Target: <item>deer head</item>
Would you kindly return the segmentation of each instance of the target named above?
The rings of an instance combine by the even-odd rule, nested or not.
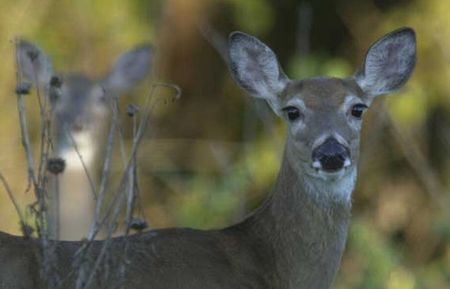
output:
[[[376,96],[392,92],[400,88],[409,78],[414,68],[416,47],[414,30],[408,28],[403,28],[387,34],[370,47],[360,70],[355,75],[345,78],[319,77],[301,80],[290,80],[282,70],[275,55],[269,47],[254,37],[240,32],[231,33],[230,38],[229,58],[231,72],[238,84],[254,97],[265,99],[276,114],[285,120],[289,127],[287,140],[285,157],[301,178],[310,192],[325,192],[334,198],[348,202],[356,177],[356,169],[359,152],[359,140],[363,114],[370,105]]]
[[[120,55],[113,66],[112,70],[104,76],[98,79],[94,79],[84,74],[64,74],[55,77],[50,58],[37,46],[24,40],[17,42],[18,69],[22,76],[22,81],[35,85],[39,90],[42,96],[51,104],[52,138],[55,156],[64,160],[66,165],[63,175],[55,177],[51,175],[49,186],[49,213],[48,217],[49,231],[52,238],[73,239],[78,239],[86,235],[92,219],[95,205],[91,192],[95,189],[91,180],[95,180],[98,167],[96,162],[105,144],[106,128],[110,121],[110,115],[113,108],[113,100],[134,87],[149,72],[152,59],[152,48],[148,45],[140,45]]]
[[[73,149],[73,142],[74,141],[81,151],[86,152],[84,158],[89,159],[89,151],[93,149],[93,144],[98,143],[98,134],[102,132],[108,121],[109,112],[111,111],[110,102],[112,98],[117,97],[131,89],[142,79],[147,75],[150,69],[152,58],[152,48],[148,45],[140,45],[126,52],[119,56],[110,72],[100,79],[93,79],[83,74],[65,74],[59,78],[55,77],[50,58],[38,46],[22,39],[18,44],[18,54],[19,66],[23,80],[35,85],[50,99],[54,116],[53,120],[56,126],[56,142],[60,152]],[[67,136],[69,132],[73,141]]]

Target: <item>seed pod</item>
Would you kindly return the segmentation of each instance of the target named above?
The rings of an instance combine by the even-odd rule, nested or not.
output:
[[[47,170],[51,173],[57,175],[63,172],[65,168],[66,164],[64,159],[60,158],[49,158],[47,162]]]
[[[147,222],[143,219],[139,218],[132,218],[129,225],[129,228],[137,231],[141,231],[147,228],[148,226]]]
[[[50,80],[49,95],[51,101],[54,102],[61,98],[62,92],[61,85],[62,87],[63,82],[62,78],[59,76],[52,76]]]
[[[18,94],[22,94],[24,95],[29,94],[31,87],[31,83],[29,82],[21,82],[23,83],[19,83],[16,87],[16,93]]]
[[[60,88],[62,86],[63,82],[63,81],[62,77],[55,75],[51,77],[50,82],[50,86]]]
[[[127,107],[127,115],[131,117],[135,116],[139,111],[139,106],[138,106],[134,104],[129,104]]]

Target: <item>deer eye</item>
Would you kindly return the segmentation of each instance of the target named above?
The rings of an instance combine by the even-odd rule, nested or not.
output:
[[[361,119],[362,116],[364,112],[367,108],[367,105],[360,103],[352,106],[351,111],[351,115],[356,118]]]
[[[293,106],[289,106],[282,109],[285,114],[286,114],[289,121],[294,121],[300,118],[301,114],[299,109]]]

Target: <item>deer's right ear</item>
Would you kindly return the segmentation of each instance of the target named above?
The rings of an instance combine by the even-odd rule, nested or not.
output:
[[[39,47],[32,43],[25,40],[18,40],[16,45],[18,61],[18,68],[21,74],[22,80],[33,84],[43,86],[48,84],[53,73],[52,66],[50,59]]]
[[[278,99],[278,95],[286,86],[289,80],[282,70],[274,53],[269,47],[254,37],[241,32],[233,32],[229,38],[229,64],[232,75],[239,85],[247,91],[251,95],[268,100],[273,109]]]

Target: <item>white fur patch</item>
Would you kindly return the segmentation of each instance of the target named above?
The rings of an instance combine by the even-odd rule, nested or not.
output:
[[[60,152],[60,155],[66,162],[67,167],[71,169],[83,169],[83,162],[86,167],[90,167],[94,161],[95,151],[95,142],[92,137],[92,134],[85,132],[81,132],[72,134],[72,138],[75,143],[77,151],[72,143],[67,148]],[[81,154],[82,162],[80,156]]]
[[[357,172],[356,168],[354,167],[346,171],[342,170],[341,172],[330,174],[319,172],[319,176],[315,177],[307,175],[308,176],[303,176],[304,187],[305,187],[307,193],[313,196],[318,200],[322,202],[326,202],[330,200],[333,200],[337,202],[350,203],[351,201],[351,196],[356,182]]]

